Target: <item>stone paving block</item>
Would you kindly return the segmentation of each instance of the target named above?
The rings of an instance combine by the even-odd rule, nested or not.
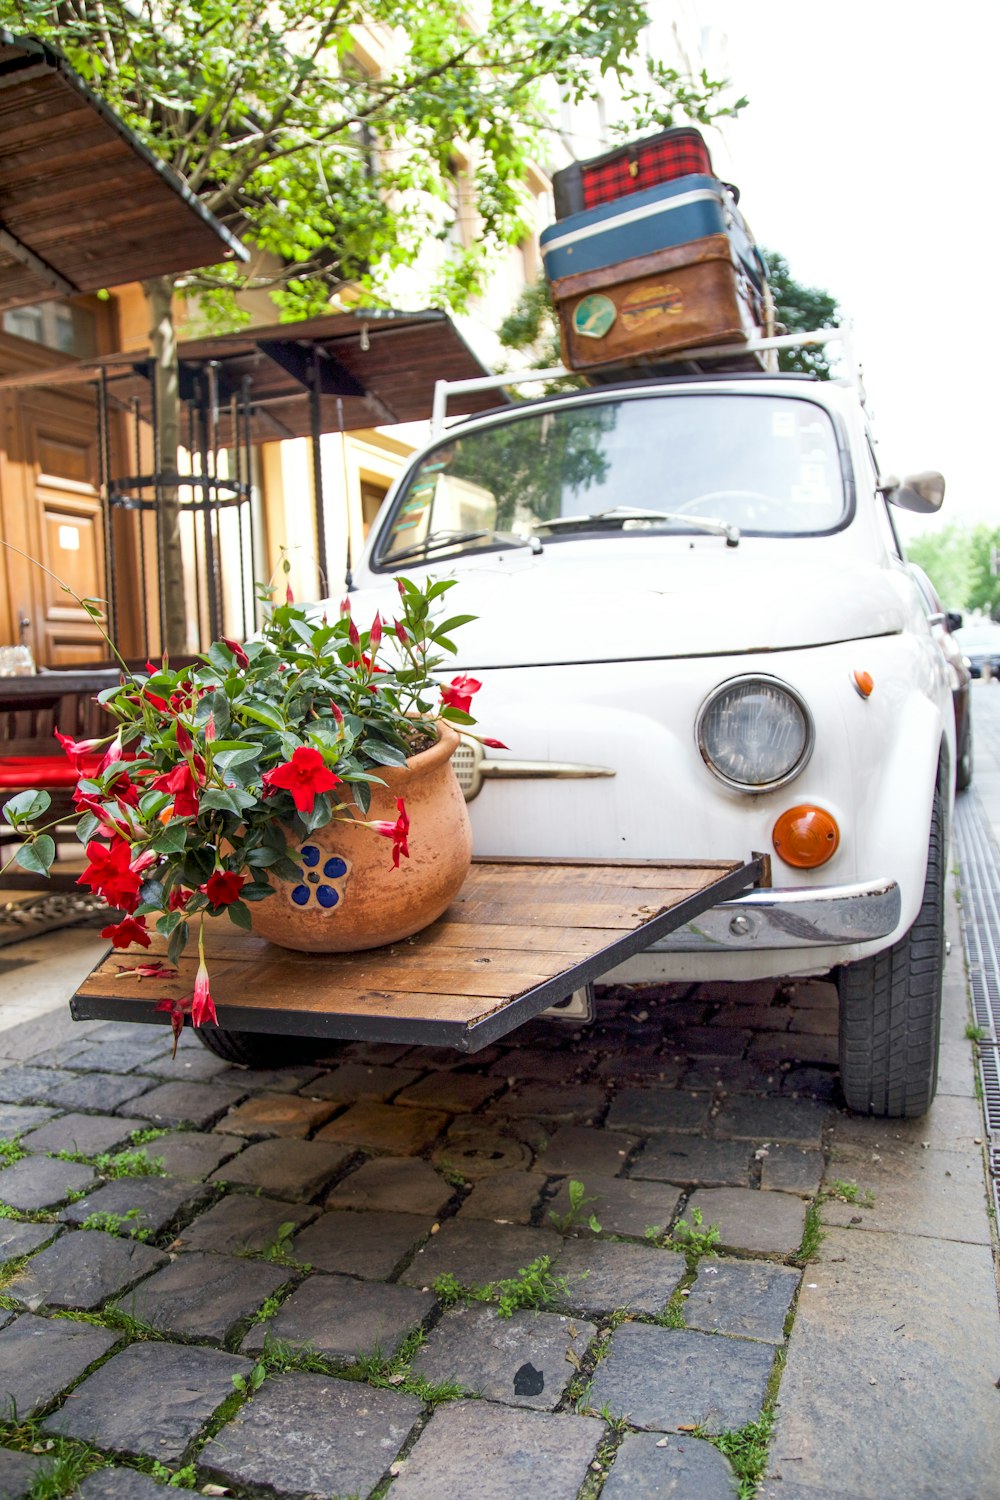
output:
[[[923,1150],[916,1157],[911,1148],[902,1160],[889,1153],[889,1160],[859,1164],[834,1162],[827,1176],[830,1192],[838,1178],[858,1188],[862,1198],[870,1192],[874,1202],[849,1202],[837,1197],[827,1198],[820,1207],[823,1224],[934,1237],[941,1240],[990,1244],[990,1226],[986,1208],[986,1191],[980,1154],[973,1151],[964,1156],[949,1151]],[[0,1175],[0,1195],[4,1176]]]
[[[778,1345],[784,1340],[784,1322],[802,1274],[799,1270],[763,1261],[740,1261],[703,1257],[699,1263],[696,1279],[684,1304],[684,1323],[691,1329],[757,1339]]]
[[[343,1058],[360,1062],[366,1066],[393,1066],[407,1057],[414,1058],[423,1066],[423,1049],[407,1044],[396,1044],[371,1041],[358,1041],[353,1043],[331,1042],[331,1047],[335,1050],[332,1054],[338,1062]],[[462,1053],[455,1053],[457,1060],[463,1060]]]
[[[553,1274],[566,1278],[567,1290],[559,1294],[558,1302],[591,1314],[607,1313],[624,1307],[632,1312],[654,1316],[661,1312],[686,1272],[686,1262],[681,1254],[656,1247],[589,1239],[567,1241],[553,1263]]]
[[[512,1130],[504,1128],[503,1122],[492,1120],[482,1124],[468,1124],[479,1117],[465,1116],[450,1129],[446,1140],[433,1152],[432,1159],[441,1170],[459,1174],[465,1181],[476,1181],[496,1174],[529,1167],[533,1153],[525,1143],[518,1139]],[[539,1126],[539,1136],[546,1139],[547,1127]]]
[[[715,1120],[715,1135],[720,1138],[751,1140],[758,1144],[769,1142],[789,1143],[817,1149],[822,1145],[823,1128],[830,1118],[830,1111],[814,1101],[802,1099],[740,1097],[726,1102]]]
[[[37,1253],[5,1288],[6,1295],[23,1307],[34,1310],[40,1307],[93,1311],[166,1263],[166,1256],[151,1247],[101,1231],[80,1231],[63,1235]]]
[[[49,1106],[0,1103],[0,1139],[13,1139],[41,1125],[47,1120],[52,1118],[55,1111]],[[8,1068],[2,1072],[9,1072]]]
[[[108,1214],[119,1217],[123,1221],[116,1232],[133,1237],[145,1230],[150,1235],[157,1235],[183,1213],[190,1213],[206,1195],[201,1184],[175,1182],[165,1177],[133,1177],[115,1179],[63,1210],[61,1217],[69,1223],[80,1225],[92,1214]]]
[[[71,1112],[38,1127],[23,1138],[22,1143],[25,1149],[34,1152],[58,1152],[63,1151],[92,1156],[128,1147],[131,1133],[144,1127],[146,1122],[138,1119]]]
[[[443,1223],[440,1231],[418,1252],[410,1266],[401,1273],[400,1281],[412,1286],[431,1286],[435,1279],[446,1272],[454,1275],[462,1286],[477,1286],[514,1276],[540,1256],[553,1254],[553,1237],[544,1230],[516,1225],[497,1225],[487,1221],[455,1219]]]
[[[21,1500],[29,1495],[36,1480],[51,1470],[52,1464],[36,1456],[0,1447],[0,1500]]]
[[[315,1139],[319,1141],[344,1143],[393,1156],[417,1155],[436,1141],[449,1123],[450,1116],[442,1112],[415,1108],[402,1108],[372,1100],[364,1100],[350,1106],[344,1113],[318,1131]]]
[[[653,1133],[668,1132],[702,1132],[707,1124],[711,1100],[709,1095],[666,1089],[622,1089],[616,1093],[608,1113],[606,1124],[609,1130],[630,1132],[643,1136]]]
[[[68,1436],[117,1452],[153,1458],[169,1465],[180,1461],[190,1442],[233,1390],[232,1377],[236,1374],[247,1376],[253,1368],[247,1359],[217,1350],[159,1342],[140,1342],[127,1347],[86,1378],[74,1393],[74,1399],[43,1421],[43,1430]]]
[[[517,1084],[500,1098],[489,1108],[489,1115],[516,1117],[536,1117],[540,1119],[570,1123],[592,1123],[604,1114],[607,1100],[607,1090],[601,1086],[590,1084],[569,1085],[561,1088],[538,1083]]]
[[[684,1063],[680,1060],[655,1054],[603,1054],[596,1063],[595,1075],[602,1080],[615,1083],[644,1082],[651,1085],[658,1083],[670,1088],[678,1083],[684,1071]]]
[[[171,1127],[186,1124],[199,1128],[207,1127],[238,1103],[248,1090],[239,1087],[193,1082],[169,1082],[153,1088],[136,1102],[134,1111],[157,1126]],[[147,1077],[143,1085],[150,1083]]]
[[[529,1224],[538,1204],[544,1185],[538,1177],[521,1171],[507,1170],[481,1180],[474,1185],[471,1192],[462,1202],[458,1215],[459,1219],[480,1219],[517,1224]]]
[[[788,1067],[781,1075],[781,1093],[794,1097],[811,1098],[828,1106],[833,1103],[838,1094],[839,1080],[836,1070],[832,1068],[823,1068],[813,1063]]]
[[[260,1353],[268,1335],[284,1343],[303,1346],[333,1361],[351,1363],[359,1357],[377,1352],[386,1359],[395,1355],[406,1336],[421,1325],[436,1303],[433,1294],[401,1285],[362,1281],[336,1274],[317,1274],[308,1277],[266,1323],[254,1324],[240,1347],[244,1353]]]
[[[118,1300],[117,1306],[127,1314],[175,1337],[222,1343],[237,1324],[251,1316],[289,1277],[289,1269],[242,1257],[192,1251],[182,1255]]]
[[[824,1157],[821,1151],[769,1142],[765,1155],[760,1155],[761,1175],[761,1188],[765,1190],[783,1190],[803,1195],[810,1198],[818,1192],[824,1171]]]
[[[710,1027],[744,1028],[749,1027],[756,1031],[772,1031],[783,1032],[789,1029],[792,1019],[792,1012],[788,1006],[749,1006],[744,1004],[722,1005],[709,1021]]]
[[[625,1416],[632,1426],[666,1432],[687,1424],[703,1425],[710,1433],[741,1427],[760,1416],[775,1353],[770,1345],[639,1323],[625,1323],[613,1333],[609,1352],[596,1368],[590,1396],[591,1405],[597,1410],[606,1406],[613,1416]]]
[[[25,1311],[0,1332],[0,1420],[21,1422],[47,1406],[82,1374],[87,1367],[106,1353],[118,1339],[117,1333],[85,1323],[39,1317]]]
[[[199,1041],[184,1048],[183,1038],[176,1057],[172,1057],[170,1051],[146,1064],[142,1071],[171,1083],[199,1083],[215,1080],[222,1082],[230,1080],[235,1087],[242,1087],[236,1076],[237,1071],[225,1060],[208,1051]]]
[[[678,1500],[735,1500],[738,1486],[732,1468],[724,1456],[710,1443],[686,1434],[666,1442],[655,1432],[627,1432],[617,1452],[608,1477],[601,1491],[601,1500],[664,1500],[671,1496]]]
[[[0,1102],[9,1104],[40,1103],[53,1103],[52,1094],[61,1085],[74,1080],[75,1075],[66,1071],[15,1064],[0,1071]]]
[[[499,1092],[503,1085],[502,1081],[475,1074],[454,1072],[432,1073],[405,1089],[396,1096],[395,1103],[443,1110],[451,1114],[461,1114],[474,1111]]]
[[[356,1061],[348,1061],[339,1064],[314,1082],[308,1090],[309,1094],[317,1098],[337,1103],[351,1103],[361,1100],[384,1101],[415,1082],[420,1076],[420,1070],[377,1065],[369,1065]]]
[[[242,1065],[233,1065],[217,1077],[220,1083],[244,1088],[249,1091],[264,1090],[269,1092],[290,1094],[301,1091],[312,1096],[312,1083],[324,1077],[324,1070],[311,1064],[289,1064],[272,1068],[249,1068]]]
[[[437,1217],[454,1196],[455,1190],[430,1164],[417,1158],[379,1158],[366,1162],[338,1183],[325,1200],[328,1208],[396,1211]]]
[[[568,1175],[586,1181],[595,1176],[610,1178],[622,1170],[629,1152],[638,1143],[634,1138],[611,1131],[579,1126],[559,1126],[537,1150],[534,1171],[557,1176]]]
[[[699,1136],[664,1134],[648,1141],[629,1170],[630,1179],[653,1179],[685,1185],[724,1186],[747,1186],[753,1149],[750,1144],[714,1140]]]
[[[758,1060],[743,1060],[728,1058],[696,1058],[689,1062],[683,1074],[683,1088],[688,1091],[706,1091],[730,1095],[771,1093],[779,1088],[781,1074],[777,1066]]]
[[[748,1056],[775,1066],[783,1062],[812,1062],[836,1064],[838,1056],[838,1042],[836,1037],[809,1035],[798,1033],[760,1033],[753,1038],[748,1049]]]
[[[126,1072],[135,1069],[143,1072],[145,1064],[170,1058],[172,1040],[168,1028],[149,1028],[156,1033],[150,1037],[142,1036],[137,1025],[131,1037],[104,1041],[88,1039],[85,1045],[75,1052],[73,1058],[73,1071]]]
[[[719,1057],[742,1057],[751,1041],[752,1033],[749,1029],[714,1028],[710,1025],[700,1026],[688,1026],[678,1033],[676,1040],[688,1054]],[[765,1033],[769,1041],[771,1034]]]
[[[334,1143],[311,1140],[270,1140],[253,1143],[237,1156],[211,1173],[210,1181],[242,1184],[269,1194],[289,1199],[308,1200],[316,1196],[343,1168],[354,1154],[351,1149]]]
[[[200,1181],[205,1179],[220,1165],[243,1149],[244,1141],[234,1137],[229,1138],[191,1131],[173,1131],[157,1138],[142,1148],[150,1159],[162,1158],[164,1172],[170,1177],[183,1181]]]
[[[422,1403],[414,1396],[313,1374],[293,1373],[270,1379],[206,1446],[199,1458],[199,1466],[223,1482],[253,1489],[263,1485],[269,1492],[291,1497],[369,1495],[396,1456],[422,1412]]]
[[[507,1052],[490,1066],[488,1071],[491,1076],[501,1079],[551,1082],[555,1074],[569,1083],[590,1064],[587,1055],[577,1055],[559,1050],[559,1061],[554,1058],[554,1048],[531,1048],[524,1046],[516,1046]]]
[[[116,1111],[134,1103],[135,1107],[131,1112],[145,1116],[145,1110],[138,1106],[139,1097],[148,1092],[152,1080],[147,1076],[106,1073],[83,1073],[49,1091],[50,1101],[68,1110]]]
[[[975,1140],[983,1138],[983,1119],[981,1106],[977,1098],[938,1094],[928,1114],[919,1120],[877,1119],[837,1112],[832,1113],[834,1160],[860,1155],[880,1155],[888,1161],[888,1152],[915,1145],[923,1149],[932,1145],[936,1151],[968,1152]]]
[[[695,1191],[685,1211],[685,1218],[691,1224],[695,1210],[701,1210],[705,1226],[716,1225],[720,1230],[719,1248],[784,1255],[795,1253],[801,1243],[807,1206],[804,1200],[790,1194],[776,1191],[765,1192],[740,1188],[699,1189]]]
[[[456,1383],[468,1394],[492,1401],[550,1411],[558,1404],[597,1328],[592,1322],[552,1313],[523,1310],[503,1319],[494,1307],[481,1304],[460,1304],[446,1312],[412,1362],[412,1370],[432,1383]]]
[[[871,1500],[977,1500],[996,1493],[1000,1462],[1000,1425],[996,1420],[997,1327],[995,1267],[988,1247],[906,1234],[868,1233],[830,1228],[817,1261],[806,1269],[780,1392],[780,1415],[770,1460],[770,1472],[795,1485]],[[786,1494],[785,1486],[772,1485],[775,1500]],[[850,1441],[844,1442],[845,1413],[849,1413]]]
[[[32,1253],[63,1232],[63,1226],[45,1223],[22,1223],[14,1220],[0,1219],[0,1264]]]
[[[141,1471],[127,1468],[106,1467],[89,1474],[74,1493],[73,1500],[171,1500],[164,1494],[165,1486]]]
[[[584,1236],[590,1235],[589,1218],[593,1215],[601,1226],[598,1232],[641,1238],[651,1226],[663,1231],[671,1224],[681,1201],[678,1189],[649,1181],[588,1176],[583,1180],[585,1192],[581,1209],[574,1215],[571,1209],[568,1179],[561,1184],[557,1192],[546,1204],[545,1225],[559,1230],[568,1217],[567,1232]]]
[[[397,1266],[430,1231],[434,1221],[430,1217],[392,1212],[373,1212],[363,1213],[330,1211],[323,1214],[295,1237],[292,1253],[296,1259],[311,1264],[315,1269],[348,1274],[368,1280],[387,1280]]]
[[[243,1192],[232,1192],[194,1219],[178,1234],[178,1241],[184,1250],[207,1250],[225,1254],[237,1254],[248,1251],[261,1252],[276,1242],[281,1225],[291,1224],[293,1233],[311,1220],[319,1212],[318,1208]]]
[[[593,1417],[546,1413],[500,1407],[477,1401],[459,1401],[439,1405],[411,1452],[393,1486],[393,1500],[431,1500],[510,1500],[514,1497],[544,1496],[546,1500],[574,1500],[605,1432],[604,1424]]]
[[[0,1201],[21,1212],[30,1212],[53,1208],[64,1203],[72,1193],[89,1189],[96,1180],[93,1168],[76,1163],[42,1156],[28,1156],[0,1171]]]
[[[298,1095],[264,1092],[253,1096],[230,1110],[214,1128],[217,1132],[249,1138],[271,1137],[304,1139],[317,1127],[330,1118],[336,1108],[334,1104],[302,1098]]]

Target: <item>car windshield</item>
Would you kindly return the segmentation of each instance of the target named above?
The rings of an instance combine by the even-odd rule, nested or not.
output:
[[[835,433],[828,413],[812,400],[749,393],[683,394],[586,402],[532,412],[446,439],[424,457],[397,496],[376,548],[374,565],[391,567],[395,558],[441,557],[460,552],[548,542],[589,532],[707,533],[703,521],[720,521],[744,534],[798,536],[830,531],[844,520],[846,499]]]

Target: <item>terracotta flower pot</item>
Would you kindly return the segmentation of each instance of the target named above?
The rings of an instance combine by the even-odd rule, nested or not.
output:
[[[337,819],[302,838],[292,856],[302,869],[301,881],[270,880],[277,894],[251,906],[253,932],[290,949],[317,952],[354,951],[388,944],[417,932],[441,915],[464,883],[472,858],[472,836],[466,805],[450,761],[460,736],[446,724],[440,724],[438,743],[408,760],[405,767],[379,769],[386,786],[373,786],[369,819],[396,822],[396,798],[403,798],[410,821],[409,858],[401,857],[398,869],[392,866],[392,841],[361,825]]]

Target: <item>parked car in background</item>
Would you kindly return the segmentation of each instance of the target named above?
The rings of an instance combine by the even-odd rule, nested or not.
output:
[[[965,625],[956,632],[955,638],[966,659],[971,675],[975,679],[985,678],[1000,679],[1000,625],[989,621],[983,621]]]
[[[952,683],[952,693],[955,715],[956,749],[955,776],[956,791],[966,790],[971,783],[973,767],[973,747],[970,684],[973,673],[956,635],[961,630],[963,618],[960,612],[945,610],[927,574],[917,564],[909,563],[910,569],[916,581],[926,608],[931,629],[947,661]]]
[[[455,758],[470,806],[477,853],[511,857],[732,860],[765,850],[772,861],[773,883],[707,913],[614,972],[627,981],[726,981],[831,974],[840,992],[840,1077],[848,1105],[865,1113],[906,1117],[925,1113],[936,1088],[947,849],[956,767],[954,680],[891,521],[892,504],[927,514],[940,507],[945,481],[930,471],[901,482],[880,475],[859,390],[835,381],[749,373],[655,377],[526,402],[457,423],[413,458],[372,527],[351,598],[355,618],[392,617],[397,576],[455,578],[448,611],[478,618],[463,629],[455,669],[483,686],[475,707],[481,731],[507,748],[487,749],[470,737]]]

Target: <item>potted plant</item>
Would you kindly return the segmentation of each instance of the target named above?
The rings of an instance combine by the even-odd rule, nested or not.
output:
[[[277,606],[268,587],[260,591],[266,614],[260,634],[244,644],[222,637],[190,667],[148,664],[142,673],[123,667],[121,684],[98,695],[114,723],[107,737],[78,743],[56,733],[80,774],[74,795],[88,865],[77,882],[100,894],[116,915],[102,933],[117,948],[150,947],[154,931],[167,939],[167,959],[175,965],[196,930],[200,962],[191,996],[169,1003],[176,1038],[188,1014],[193,1025],[216,1022],[204,947],[206,919],[221,918],[290,946],[323,951],[378,946],[417,930],[439,916],[462,884],[472,856],[466,807],[449,762],[461,729],[474,724],[469,705],[481,683],[464,674],[442,687],[435,675],[456,648],[449,635],[473,616],[436,620],[436,611],[453,581],[398,579],[399,617],[359,630],[346,597],[335,620],[296,605],[289,590]],[[22,792],[6,803],[2,814],[25,841],[15,857],[24,868],[47,875],[56,851],[44,823],[48,793]],[[94,618],[101,616],[97,601],[79,600]]]

